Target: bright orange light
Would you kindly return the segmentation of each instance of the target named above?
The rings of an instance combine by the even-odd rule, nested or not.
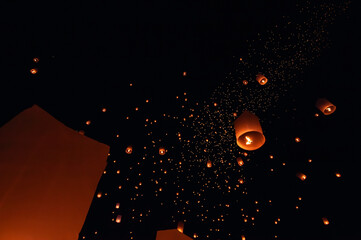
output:
[[[91,121],[89,119],[87,122],[86,120],[86,125],[90,125],[91,123]]]
[[[35,68],[31,69],[30,68],[30,72],[31,74],[35,74],[39,71]]]
[[[116,203],[116,204],[115,208],[118,209],[119,209],[120,205],[120,203]]]
[[[33,60],[35,63],[39,62],[39,58],[33,58]]]
[[[187,76],[187,72],[184,71],[183,74],[184,77]]]
[[[296,175],[300,180],[304,181],[306,179],[306,175],[302,173],[297,173]]]
[[[341,174],[337,172],[335,175],[336,175],[336,177],[340,178],[341,176]]]
[[[127,154],[131,154],[133,149],[132,146],[128,146],[125,151]]]
[[[324,225],[329,225],[330,224],[329,220],[325,217],[322,218]]]
[[[243,85],[247,85],[248,83],[248,81],[246,80],[244,80],[242,81]]]
[[[210,168],[212,167],[212,163],[209,159],[207,162],[207,167]]]
[[[245,144],[248,145],[252,144],[253,141],[252,140],[249,136],[245,136],[246,142]]]
[[[116,219],[116,223],[120,223],[121,221],[122,215],[118,215]]]
[[[166,151],[165,148],[161,147],[159,149],[159,155],[165,155]]]
[[[297,143],[301,141],[302,140],[298,137],[296,137],[295,140]]]

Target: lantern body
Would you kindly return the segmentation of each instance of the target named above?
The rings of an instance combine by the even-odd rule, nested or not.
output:
[[[35,68],[31,69],[30,68],[30,72],[31,74],[35,74],[39,71]]]
[[[326,99],[325,98],[321,98],[317,100],[315,106],[325,115],[329,115],[333,113],[336,110],[336,106],[334,105]]]
[[[326,217],[323,217],[322,220],[324,225],[329,225],[330,222],[329,221]]]
[[[212,167],[212,163],[209,159],[207,162],[207,167],[210,168]]]
[[[257,116],[248,111],[245,111],[235,120],[234,125],[237,142],[237,145],[243,149],[248,150],[255,150],[261,147],[265,142],[265,137],[264,137],[262,129]]]
[[[306,179],[306,175],[302,173],[297,173],[296,175],[300,180],[304,181]]]
[[[122,215],[117,215],[116,222],[116,223],[120,223],[121,221]]]
[[[125,151],[127,154],[131,154],[133,150],[132,146],[128,146]]]
[[[265,76],[261,74],[257,74],[256,78],[257,82],[261,85],[265,85],[268,81],[268,80]]]
[[[239,166],[243,166],[244,164],[244,163],[241,157],[238,157],[237,160],[237,162]]]
[[[165,155],[166,151],[165,148],[161,147],[159,149],[159,155]]]
[[[181,221],[179,221],[177,226],[177,230],[181,233],[183,233],[184,227],[184,223]]]

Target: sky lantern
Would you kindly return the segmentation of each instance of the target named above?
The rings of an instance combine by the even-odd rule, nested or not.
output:
[[[39,62],[39,58],[35,58],[37,57],[33,58],[33,62],[38,63]]]
[[[187,77],[187,72],[184,71],[182,75],[185,77],[186,75]]]
[[[167,150],[163,147],[160,147],[159,150],[159,155],[165,155],[166,151]]]
[[[211,168],[212,167],[212,163],[209,159],[207,162],[207,168]]]
[[[302,173],[298,172],[300,173],[297,173],[296,175],[300,180],[304,181],[306,179],[306,175]]]
[[[243,184],[244,182],[245,181],[241,178],[238,180],[240,184]]]
[[[247,85],[248,83],[248,81],[246,80],[244,80],[242,81],[243,85]]]
[[[333,113],[336,109],[336,106],[334,105],[326,99],[324,98],[319,98],[316,102],[315,106],[325,115],[329,115]]]
[[[118,209],[120,208],[120,203],[116,203],[116,204],[115,208]]]
[[[121,221],[122,215],[117,215],[116,219],[116,223],[120,223]]]
[[[132,146],[128,146],[125,151],[127,154],[132,154],[133,149]]]
[[[237,160],[238,165],[240,166],[244,165],[244,163],[241,157],[238,157]]]
[[[33,74],[35,74],[39,71],[35,68],[31,68],[33,69],[30,69],[30,73]]]
[[[241,240],[246,240],[246,237],[243,235],[241,235]]]
[[[236,136],[237,141],[237,145],[243,149],[248,150],[255,150],[259,148],[265,143],[265,139],[258,117],[252,113],[246,110],[235,120],[234,125]]]
[[[257,82],[261,85],[265,85],[268,81],[268,80],[265,76],[261,74],[257,74],[256,77]]]
[[[323,217],[322,220],[324,225],[329,225],[330,222],[329,221],[326,217]]]
[[[177,230],[181,233],[183,233],[184,228],[184,224],[183,221],[179,221],[177,226]]]

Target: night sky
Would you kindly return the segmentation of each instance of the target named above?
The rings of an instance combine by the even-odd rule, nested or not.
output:
[[[1,126],[24,109],[37,104],[66,125],[110,146],[108,164],[100,181],[79,239],[136,239],[143,240],[154,239],[156,230],[176,227],[179,220],[184,222],[184,233],[197,239],[248,239],[358,239],[359,205],[357,199],[359,147],[360,122],[360,103],[358,91],[360,76],[360,9],[354,2],[330,0],[310,1],[213,1],[145,1],[136,0],[127,2],[85,1],[33,2],[7,1],[2,7],[0,24],[2,33],[1,56]],[[259,150],[245,151],[237,146],[232,122],[245,110],[249,110],[259,117],[266,141]],[[338,108],[333,114],[325,116],[314,106],[317,98],[326,98]],[[255,79],[259,72],[268,78],[267,84],[261,86]],[[303,181],[296,177],[301,172],[308,177]],[[127,145],[133,147],[133,154],[126,154]],[[236,157],[242,157],[244,165],[237,165]],[[159,155],[160,146],[166,149],[166,155]],[[119,214],[123,217],[119,224],[114,221]],[[324,225],[322,218],[327,218],[330,224]],[[30,72],[34,67],[38,70],[35,75]],[[207,167],[207,161],[212,161],[212,168]]]

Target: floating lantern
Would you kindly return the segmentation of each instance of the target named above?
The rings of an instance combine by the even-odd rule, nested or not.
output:
[[[100,191],[97,195],[97,198],[101,198],[102,197],[102,193]]]
[[[248,111],[245,111],[235,120],[234,125],[236,135],[237,143],[238,146],[246,150],[255,150],[261,147],[265,142],[265,137],[264,137],[262,129],[257,116]]]
[[[108,110],[106,108],[102,108],[102,112],[106,112]]]
[[[325,115],[329,115],[333,113],[336,110],[336,106],[334,105],[326,99],[325,98],[321,98],[317,100],[315,106]]]
[[[212,163],[209,159],[207,162],[207,167],[210,168],[212,167]]]
[[[118,209],[120,208],[120,203],[116,203],[116,204],[115,208]]]
[[[306,175],[302,173],[297,173],[296,175],[300,180],[304,181],[306,179]]]
[[[326,217],[323,217],[322,220],[324,225],[329,225],[330,222],[329,221]]]
[[[295,142],[299,143],[301,140],[299,137],[296,137],[295,140]]]
[[[335,173],[336,177],[340,178],[341,176],[341,174],[337,172]]]
[[[87,122],[86,120],[86,125],[90,125],[91,123],[91,121],[89,119]]]
[[[132,154],[133,149],[132,146],[128,146],[125,151],[127,154]]]
[[[244,165],[244,163],[241,157],[238,157],[237,160],[238,165],[240,166]]]
[[[261,85],[265,85],[268,81],[268,80],[265,76],[261,74],[257,74],[256,77],[257,82]]]
[[[122,218],[122,215],[117,215],[116,222],[116,223],[120,223]]]
[[[30,72],[31,74],[35,74],[39,71],[35,68],[31,69],[30,68]]]
[[[181,221],[179,221],[177,226],[177,230],[181,233],[183,233],[184,227],[184,223]]]
[[[248,81],[246,80],[244,80],[242,81],[243,85],[247,85],[248,83]]]
[[[166,151],[167,150],[163,147],[160,147],[159,150],[159,155],[165,155]]]
[[[244,182],[245,181],[241,178],[238,180],[240,184],[243,184]]]
[[[184,77],[187,76],[187,72],[184,71],[183,74]]]
[[[33,58],[33,62],[35,62],[35,63],[39,62],[39,58]]]
[[[246,240],[246,237],[243,235],[241,235],[241,240]]]

